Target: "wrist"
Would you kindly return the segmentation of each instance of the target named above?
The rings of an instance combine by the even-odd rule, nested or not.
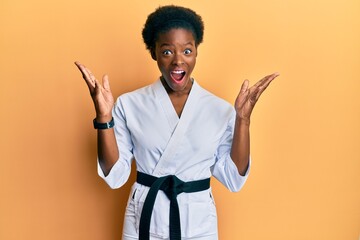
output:
[[[249,118],[245,118],[237,116],[235,122],[236,125],[243,127],[249,127],[250,125],[250,120]]]
[[[96,117],[93,121],[93,125],[95,129],[101,129],[101,130],[113,128],[115,124],[114,125],[114,120],[112,117],[110,121],[104,122],[97,122],[97,121]]]
[[[95,119],[94,120],[98,123],[105,123],[110,122],[113,118],[111,114],[109,115],[99,115],[97,114]]]

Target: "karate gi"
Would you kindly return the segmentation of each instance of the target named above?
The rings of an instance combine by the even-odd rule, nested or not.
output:
[[[112,188],[119,188],[126,182],[130,174],[132,160],[136,161],[137,171],[158,177],[169,175],[175,175],[184,182],[204,179],[213,176],[223,184],[231,191],[239,191],[247,179],[249,172],[249,167],[244,177],[240,175],[230,156],[235,117],[235,110],[229,103],[215,96],[201,87],[194,81],[180,118],[178,116],[167,93],[160,80],[156,82],[150,85],[122,95],[117,99],[113,111],[113,115],[115,123],[115,131],[120,157],[106,177],[105,177],[98,163],[98,173],[107,183]],[[216,209],[210,187],[208,190],[192,193],[182,193],[177,196],[180,212],[181,231],[182,239],[214,240],[218,238]],[[141,212],[149,187],[140,184],[135,182],[131,189],[125,215],[123,234],[123,240],[137,239]],[[151,218],[150,231],[151,239],[169,239],[169,200],[163,191],[158,191]]]

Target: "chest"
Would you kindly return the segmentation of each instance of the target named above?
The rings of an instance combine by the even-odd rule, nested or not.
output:
[[[183,111],[184,107],[188,97],[188,94],[180,96],[174,95],[169,95],[169,96],[172,106],[174,109],[178,117],[181,117],[181,115]]]

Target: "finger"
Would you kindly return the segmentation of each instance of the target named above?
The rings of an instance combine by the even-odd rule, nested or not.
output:
[[[103,86],[106,91],[110,91],[111,90],[110,87],[109,79],[108,75],[104,75],[103,78]]]
[[[253,88],[257,88],[259,86],[271,76],[269,75],[268,75],[264,77],[251,87]]]
[[[75,64],[81,72],[83,76],[83,77],[86,81],[86,78],[88,78],[88,73],[87,75],[86,67],[79,62],[77,61],[76,60]]]
[[[276,72],[272,74],[266,76],[256,83],[253,87],[256,88],[262,85],[262,84],[266,84],[268,81],[272,81],[274,79],[278,76],[279,76],[279,73]]]
[[[94,91],[93,90],[95,87],[95,79],[96,79],[89,69],[84,66],[84,65],[79,62],[76,61],[75,64],[81,72],[82,74],[82,76],[88,86],[90,91]]]
[[[253,105],[257,102],[258,98],[258,94],[260,90],[261,89],[257,88],[253,91],[252,91],[249,97],[249,100],[252,105]]]
[[[249,80],[246,79],[243,83],[240,89],[239,93],[237,97],[239,100],[241,97],[241,100],[248,89],[249,84]]]
[[[256,89],[258,90],[255,92],[254,93],[253,98],[255,102],[258,100],[261,95],[269,85],[271,82],[272,81],[268,81],[266,85],[263,85]]]
[[[279,73],[275,72],[277,73],[274,73],[268,76],[267,77],[260,85],[267,85],[265,86],[269,85],[269,83],[275,79],[275,78],[279,76]]]
[[[92,78],[93,75],[89,69],[82,64],[78,62],[75,62],[76,65],[79,69],[83,75],[83,78],[86,80],[92,80],[93,76]]]
[[[247,78],[243,83],[240,90],[240,93],[244,93],[248,88],[249,84],[249,80]]]
[[[94,83],[95,85],[93,94],[94,94],[95,97],[98,96],[102,95],[101,90],[102,90],[102,86],[98,80],[96,79],[95,78]]]
[[[249,85],[249,80],[246,79],[243,83],[240,90],[235,102],[235,107],[238,107],[236,108],[242,107],[244,103],[245,103],[249,93],[248,89]]]
[[[253,86],[249,89],[250,93],[250,97],[249,98],[251,103],[254,104],[255,104],[263,92],[276,77],[279,76],[279,73],[273,73],[273,74],[265,76],[264,78],[259,81]]]
[[[256,96],[256,102],[258,99],[261,95],[267,88],[274,79],[278,76],[280,75],[277,73],[273,73],[275,74],[269,75],[271,76],[258,87],[258,92],[257,90],[255,94]]]
[[[94,83],[97,82],[99,83],[95,76],[94,75],[90,70],[91,69],[89,69],[85,67],[85,70],[87,73],[88,78],[92,84],[96,84]]]
[[[258,94],[258,90],[256,89],[260,89],[260,92],[264,91],[266,88],[270,83],[272,81],[279,75],[278,73],[274,73],[274,74],[269,75],[265,77],[259,81],[254,85],[250,88],[251,95],[252,94]]]

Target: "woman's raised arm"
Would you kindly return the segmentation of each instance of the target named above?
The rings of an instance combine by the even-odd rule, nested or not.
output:
[[[99,124],[103,124],[108,123],[112,121],[112,110],[114,103],[114,99],[110,87],[108,76],[104,75],[102,80],[102,84],[97,80],[90,70],[79,62],[75,62],[75,64],[81,72],[84,79],[87,85],[94,104],[96,113],[96,117],[94,121]],[[114,130],[112,127],[104,129],[98,129],[98,157],[100,165],[103,171],[105,176],[109,173],[113,165],[115,164],[119,157],[119,152],[116,141]]]
[[[238,169],[240,176],[245,174],[249,164],[250,150],[250,135],[249,131],[250,123],[250,117],[253,109],[257,101],[263,92],[269,85],[279,74],[275,73],[265,77],[259,81],[251,87],[249,87],[249,81],[245,80],[241,87],[240,91],[237,98],[235,102],[236,117],[235,124],[234,134],[231,151],[231,157]]]

